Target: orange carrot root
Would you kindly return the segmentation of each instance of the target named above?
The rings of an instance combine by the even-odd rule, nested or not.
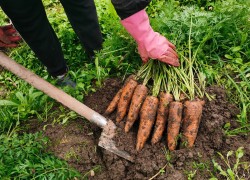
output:
[[[114,97],[112,101],[111,101],[104,114],[107,115],[111,114],[116,108],[117,106],[122,93],[122,89],[120,89]]]
[[[136,80],[134,79],[136,79],[136,75],[133,74],[128,77],[126,79],[124,83],[124,86],[128,83],[130,79]]]
[[[132,78],[128,80],[128,82],[124,85],[121,96],[118,103],[117,110],[116,121],[119,122],[123,119],[127,112],[129,104],[130,104],[132,96],[136,87],[138,83],[134,80]]]
[[[125,132],[128,132],[133,125],[136,120],[137,120],[141,106],[147,95],[148,91],[147,87],[144,85],[138,85],[135,90],[132,98],[129,110],[127,117],[126,123],[125,126]]]
[[[185,101],[184,106],[184,114],[182,128],[183,136],[181,140],[183,142],[181,143],[187,146],[187,147],[191,147],[193,146],[196,139],[199,127],[200,121],[202,115],[202,111],[204,103],[205,102],[198,99],[197,100],[189,101]]]
[[[154,123],[157,111],[159,101],[157,97],[151,96],[147,96],[144,102],[143,103],[140,113],[140,123],[138,132],[137,137],[136,150],[139,151],[143,148],[151,132],[152,127]]]
[[[162,92],[160,94],[160,101],[159,106],[157,112],[157,116],[155,125],[154,130],[154,132],[152,138],[151,143],[154,144],[158,143],[161,139],[164,131],[165,129],[166,124],[168,117],[169,107],[169,103],[173,101],[173,96],[171,94]]]
[[[167,137],[167,144],[170,151],[175,150],[177,145],[177,140],[179,133],[181,123],[182,115],[183,105],[181,102],[173,101],[175,102],[171,102],[169,106],[169,116],[168,120]]]
[[[122,89],[124,88],[121,88],[114,97],[107,108],[104,114],[107,115],[111,114],[117,107],[118,103],[122,93]],[[129,76],[125,81],[123,86],[124,86],[128,83],[130,79],[135,79],[135,74],[134,76],[133,74]]]

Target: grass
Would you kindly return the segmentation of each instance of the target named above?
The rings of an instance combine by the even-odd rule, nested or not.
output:
[[[196,56],[197,62],[199,62],[199,69],[204,75],[208,85],[218,84],[226,89],[230,101],[238,105],[242,113],[238,116],[238,120],[242,126],[247,126],[249,123],[249,99],[250,95],[249,70],[249,55],[250,51],[249,42],[246,40],[250,33],[249,8],[249,2],[244,0],[240,1],[231,0],[229,1],[225,1],[213,3],[213,10],[206,11],[197,6],[180,6],[173,1],[167,6],[172,6],[176,8],[165,8],[159,15],[160,18],[156,18],[153,24],[158,31],[164,32],[166,36],[173,41],[176,45],[178,53],[187,53],[187,49],[185,47],[185,43],[188,42],[190,25],[192,27],[191,40],[192,49],[197,49]],[[245,128],[244,131],[238,131],[238,133],[245,132],[249,132],[249,128]],[[191,17],[193,22],[191,25]]]
[[[226,156],[225,156],[219,152],[218,153],[219,156],[222,163],[218,163],[216,160],[212,160],[214,168],[215,168],[215,174],[217,173],[220,175],[216,177],[224,178],[228,180],[243,179],[248,179],[250,176],[250,162],[248,161],[242,161],[241,159],[244,155],[244,149],[243,147],[239,147],[236,151],[232,151],[232,150],[227,152]],[[219,178],[213,177],[209,179],[212,180],[216,180]]]
[[[45,148],[48,142],[48,140],[42,137],[40,133],[32,134],[28,134],[18,135],[15,133],[11,134],[0,134],[0,179],[44,179],[50,178],[61,179],[71,179],[80,177],[80,174],[75,170],[69,167],[66,162],[58,159],[52,155],[45,152]]]
[[[179,53],[184,55],[190,53],[187,47],[192,45],[192,49],[196,49],[195,54],[199,69],[208,85],[218,84],[227,90],[229,101],[236,104],[241,111],[237,118],[240,127],[232,130],[229,124],[225,129],[226,135],[249,134],[250,128],[249,116],[250,112],[250,80],[250,44],[249,40],[250,32],[250,2],[246,0],[240,0],[214,1],[210,0],[190,1],[185,0],[173,1],[166,1],[154,0],[147,9],[152,26],[175,44]],[[46,178],[72,179],[80,176],[76,171],[68,167],[66,163],[45,152],[44,139],[37,134],[18,134],[19,130],[23,128],[20,124],[35,118],[43,122],[54,119],[53,123],[66,123],[71,119],[78,117],[75,113],[67,110],[56,102],[32,87],[9,72],[0,69],[0,91],[5,93],[0,95],[0,152],[5,152],[6,156],[0,156],[0,177],[8,179],[19,178],[30,179],[35,178],[39,179]],[[121,77],[136,72],[141,65],[141,60],[136,51],[136,44],[121,25],[117,16],[110,2],[106,0],[95,0],[101,28],[105,41],[102,49],[97,55],[95,62],[89,62],[83,49],[68,20],[61,5],[58,0],[43,0],[50,21],[61,43],[64,54],[70,69],[70,74],[77,83],[76,90],[64,89],[69,94],[82,101],[86,95],[96,90],[107,77]],[[23,42],[20,47],[8,51],[9,56],[46,80],[55,83],[27,45]],[[0,24],[6,24],[6,16],[0,11]],[[86,173],[85,177],[102,169],[98,166]],[[220,172],[219,167],[214,160],[215,171]],[[194,171],[188,173],[190,178],[196,175]],[[203,164],[196,164],[196,169],[203,168]],[[166,154],[168,159],[172,159],[170,155]],[[163,173],[162,168],[157,176]],[[227,169],[221,169],[228,174]],[[176,92],[177,97],[181,92]],[[16,162],[17,157],[21,160]],[[20,147],[13,149],[9,147]],[[190,33],[190,26],[193,27]]]

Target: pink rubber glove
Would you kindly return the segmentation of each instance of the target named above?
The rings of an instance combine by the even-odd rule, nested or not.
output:
[[[8,26],[4,26],[0,27],[0,47],[16,47],[18,46],[17,42],[21,40],[21,37],[17,35],[16,36],[16,31],[13,26],[14,25],[6,25]]]
[[[142,10],[125,19],[121,21],[121,23],[124,27],[131,35],[136,41],[138,45],[138,50],[142,60],[145,64],[150,58],[155,59],[157,59],[163,62],[173,66],[180,66],[177,53],[175,51],[175,46],[170,42],[163,36],[153,30],[149,22],[149,19],[147,14],[145,10]]]

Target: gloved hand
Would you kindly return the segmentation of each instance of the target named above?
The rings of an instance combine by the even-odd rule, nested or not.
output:
[[[138,45],[138,50],[143,62],[147,62],[150,58],[154,59],[158,59],[158,60],[173,66],[180,66],[177,53],[175,51],[175,46],[165,38],[165,37],[154,31],[150,25],[148,16],[145,10],[142,10],[138,12],[121,21],[122,24],[125,28],[131,35],[136,41]]]
[[[16,47],[18,46],[17,42],[21,40],[21,37],[17,35],[16,36],[16,31],[13,26],[14,25],[8,25],[6,26],[1,26],[0,29],[0,47],[5,47],[3,48],[10,47]]]

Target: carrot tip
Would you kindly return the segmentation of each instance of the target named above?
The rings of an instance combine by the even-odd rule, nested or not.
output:
[[[118,118],[116,118],[116,122],[121,122],[122,119]]]
[[[116,120],[116,122],[121,122],[123,119],[124,118],[119,115],[117,115]]]
[[[109,115],[110,113],[105,111],[104,114],[105,115]]]
[[[136,149],[138,152],[142,150],[143,146],[144,145],[140,144],[136,146]]]
[[[129,129],[125,128],[125,133],[128,133],[129,131]]]
[[[151,144],[153,145],[159,142],[159,140],[154,138],[151,140]]]
[[[158,142],[152,141],[151,140],[151,144],[154,145]]]
[[[125,128],[124,129],[126,133],[129,132],[132,126],[132,124],[127,121],[125,125]]]

